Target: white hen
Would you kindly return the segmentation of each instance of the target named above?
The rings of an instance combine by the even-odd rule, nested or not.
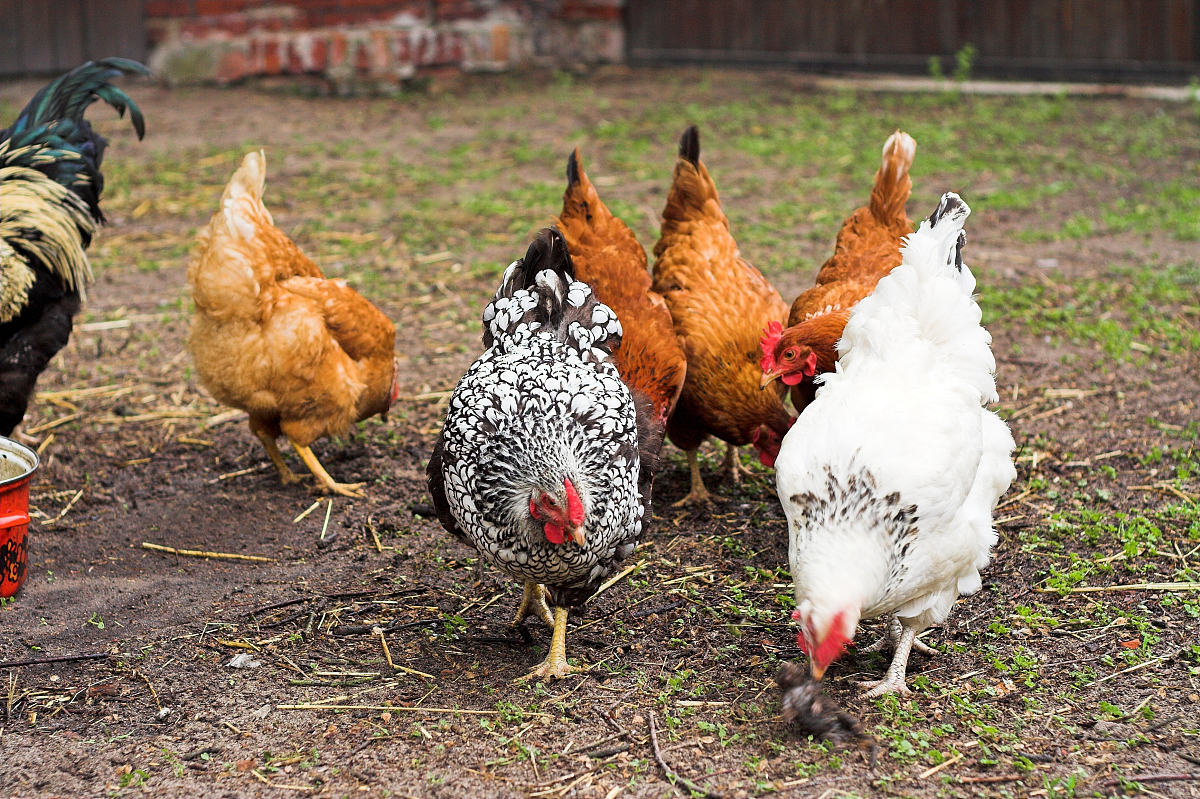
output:
[[[971,210],[956,194],[946,193],[933,214],[906,240],[902,264],[881,280],[874,293],[855,306],[838,346],[839,363],[783,441],[777,464],[777,490],[789,522],[789,560],[794,583],[800,646],[808,655],[817,679],[853,638],[859,620],[890,614],[895,656],[885,680],[863,684],[869,696],[908,691],[905,682],[908,655],[919,632],[946,619],[958,595],[976,592],[995,537],[991,511],[1016,474],[1010,458],[1015,443],[1005,423],[983,406],[997,399],[989,333],[980,325],[981,311],[972,296],[976,281],[961,260],[962,226]]]

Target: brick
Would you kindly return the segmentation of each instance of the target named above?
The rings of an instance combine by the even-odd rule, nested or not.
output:
[[[328,68],[332,68],[341,67],[346,63],[348,50],[347,45],[347,39],[344,33],[338,32],[334,32],[331,36],[331,43]]]
[[[313,71],[323,72],[329,64],[329,44],[327,39],[323,37],[313,38],[309,51],[307,69]]]
[[[223,54],[220,60],[217,71],[217,80],[221,82],[234,82],[253,74],[252,63],[245,53],[237,49],[230,49]]]
[[[188,0],[147,0],[145,7],[145,16],[149,18],[189,16],[190,12],[190,4]]]
[[[269,75],[276,75],[282,72],[282,63],[280,55],[280,48],[278,40],[268,40],[263,43],[263,57],[261,71]]]
[[[251,0],[195,0],[195,15],[200,16],[206,16],[241,12],[257,5],[264,5],[260,2],[251,2]]]

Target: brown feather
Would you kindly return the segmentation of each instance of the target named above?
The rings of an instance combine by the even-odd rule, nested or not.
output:
[[[688,364],[683,390],[667,431],[672,441],[685,450],[696,449],[708,433],[736,446],[749,443],[760,426],[765,424],[783,436],[791,420],[781,401],[781,387],[773,386],[760,391],[759,339],[768,322],[783,322],[788,309],[777,292],[758,270],[742,259],[725,217],[714,182],[700,159],[697,138],[693,162],[691,148],[678,159],[665,208],[661,236],[655,248],[654,289],[665,299]]]

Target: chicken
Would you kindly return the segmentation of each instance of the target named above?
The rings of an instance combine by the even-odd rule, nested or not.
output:
[[[791,388],[791,399],[797,412],[802,412],[811,401],[815,390],[814,376],[832,371],[837,358],[836,345],[854,305],[873,291],[878,281],[901,263],[900,248],[904,237],[913,231],[904,209],[913,185],[908,173],[915,154],[915,141],[905,133],[897,131],[884,143],[881,168],[876,173],[868,206],[857,209],[844,223],[838,234],[834,253],[820,269],[814,287],[800,294],[791,306],[787,330],[776,324],[770,325],[761,338],[763,387],[778,378]]]
[[[715,184],[700,159],[699,135],[694,125],[683,133],[672,185],[665,206],[660,240],[656,243],[653,290],[665,299],[687,362],[686,378],[676,408],[667,425],[668,438],[687,453],[691,477],[691,491],[679,504],[709,499],[700,473],[697,452],[706,435],[714,435],[727,443],[725,470],[736,483],[739,474],[735,448],[758,440],[763,436],[782,438],[793,420],[782,404],[782,387],[760,390],[759,337],[765,324],[782,322],[788,310],[780,296],[759,271],[741,258],[721,206]]]
[[[565,639],[568,607],[585,603],[617,565],[633,552],[648,514],[649,495],[640,491],[640,438],[651,433],[655,412],[649,399],[625,386],[612,357],[623,330],[613,310],[599,302],[588,285],[575,279],[574,267],[561,233],[552,229],[541,231],[522,259],[509,266],[495,295],[483,312],[485,351],[454,388],[442,432],[427,465],[428,486],[437,516],[446,530],[476,549],[488,563],[526,586],[515,624],[533,609],[554,628],[548,657],[527,678],[563,677],[578,669],[566,661]]]
[[[559,226],[574,265],[576,279],[588,283],[597,299],[615,312],[623,330],[619,344],[614,347],[613,360],[624,382],[634,391],[648,398],[654,407],[654,435],[640,438],[642,491],[649,496],[666,424],[675,406],[684,382],[687,363],[673,328],[671,315],[661,296],[652,291],[644,250],[627,226],[607,209],[584,171],[577,150],[569,156],[567,168],[568,187],[565,193]]]
[[[960,258],[969,206],[950,192],[906,244],[902,264],[879,282],[874,293],[855,305],[838,346],[839,362],[784,440],[777,462],[777,491],[789,523],[789,559],[794,585],[800,647],[808,654],[814,676],[819,679],[853,637],[860,619],[888,616],[896,653],[884,680],[864,684],[871,696],[904,692],[908,655],[919,632],[945,619],[959,595],[977,592],[995,537],[991,511],[1016,475],[1011,458],[1014,441],[1005,423],[983,405],[997,399],[989,334],[979,323],[981,312],[971,296],[976,282]]]
[[[105,221],[99,205],[104,183],[100,169],[107,141],[93,130],[83,114],[99,98],[111,104],[122,117],[127,107],[139,140],[145,135],[144,118],[135,103],[109,81],[123,74],[150,74],[137,62],[115,58],[86,63],[50,83],[35,95],[10,128],[0,131],[0,435],[8,436],[23,419],[38,378],[53,356],[66,344],[92,274],[86,251],[99,226]]]
[[[284,434],[314,476],[318,491],[361,497],[361,484],[337,484],[309,448],[319,437],[344,435],[355,423],[386,412],[398,395],[394,324],[380,311],[341,280],[329,280],[274,223],[262,200],[266,169],[264,152],[248,153],[223,193],[220,209],[197,237],[198,254],[187,270],[195,308],[189,344],[200,380],[219,402],[247,411],[250,429],[260,439],[285,484],[301,480],[286,464],[275,440]]]

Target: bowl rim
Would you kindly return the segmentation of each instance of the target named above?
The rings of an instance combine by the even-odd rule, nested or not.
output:
[[[15,483],[30,478],[40,465],[40,459],[36,452],[28,447],[10,438],[0,436],[0,450],[8,450],[27,459],[31,464],[25,472],[10,478],[0,480],[0,489]]]

